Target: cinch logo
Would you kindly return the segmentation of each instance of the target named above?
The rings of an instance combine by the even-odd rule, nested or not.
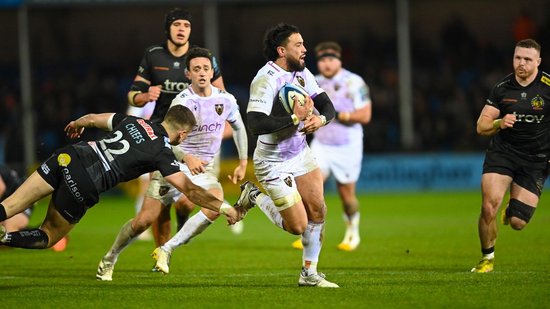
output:
[[[151,139],[151,140],[155,140],[157,137],[154,133],[154,132],[153,128],[142,119],[137,119],[137,121],[145,130],[147,134]]]
[[[194,132],[218,132],[221,130],[222,124],[220,123],[211,123],[213,124],[196,125],[193,129]]]
[[[521,122],[532,123],[536,122],[537,124],[542,122],[544,115],[539,115],[521,114],[517,114],[516,112],[512,113],[516,116],[516,121]]]
[[[188,86],[189,84],[185,82],[172,82],[168,79],[164,81],[164,85],[163,89],[169,91],[182,91],[189,87]]]
[[[69,189],[69,190],[75,199],[80,202],[84,201],[84,199],[80,192],[76,182],[74,181],[72,176],[70,173],[69,169],[65,167],[62,170],[65,181]]]

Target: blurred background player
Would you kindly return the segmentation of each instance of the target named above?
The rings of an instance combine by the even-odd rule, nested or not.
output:
[[[266,31],[264,38],[264,56],[267,62],[258,72],[251,83],[247,114],[249,130],[258,137],[254,155],[254,168],[256,177],[268,193],[261,193],[257,187],[249,182],[242,185],[242,192],[237,204],[247,209],[254,205],[258,206],[271,222],[286,232],[296,235],[301,235],[304,248],[302,258],[302,267],[298,281],[298,286],[313,286],[325,288],[337,288],[338,284],[328,281],[322,273],[316,270],[322,245],[326,212],[323,189],[323,176],[306,141],[306,134],[311,134],[334,118],[334,108],[328,95],[318,86],[314,76],[305,66],[306,50],[303,39],[297,27],[285,23],[281,23]],[[275,104],[279,90],[287,83],[293,83],[304,88],[308,94],[303,103],[296,100],[293,106],[293,114],[276,112],[283,109],[282,104]],[[312,114],[313,106],[320,114]]]
[[[17,188],[23,183],[23,179],[19,177],[18,173],[14,170],[4,165],[0,165],[0,203],[7,197],[14,193]],[[22,212],[15,215],[10,218],[0,222],[8,232],[23,230],[27,228],[34,208],[33,204]],[[55,251],[61,251],[65,250],[68,240],[68,236],[65,236],[54,245],[51,247]]]
[[[165,34],[167,39],[165,44],[148,47],[143,56],[136,76],[128,94],[128,98],[130,105],[141,107],[149,102],[155,101],[156,105],[150,120],[159,123],[163,120],[164,116],[174,97],[180,92],[187,88],[190,82],[185,73],[185,56],[190,47],[190,38],[192,26],[192,15],[187,11],[176,7],[165,15],[164,26]],[[170,208],[168,207],[161,212],[157,221],[152,225],[156,246],[164,244],[170,237],[171,233],[170,218]],[[218,88],[225,89],[219,65],[215,57],[213,63],[213,73],[212,84]],[[188,210],[184,209],[185,200],[175,204],[178,226],[182,226],[187,218]],[[143,203],[149,203],[148,199],[144,198]],[[186,209],[193,208],[189,204]]]
[[[522,230],[528,223],[536,210],[545,181],[549,174],[550,142],[550,75],[539,69],[541,46],[533,39],[526,39],[516,43],[513,58],[513,74],[508,75],[494,86],[481,112],[477,122],[477,131],[479,135],[492,136],[485,157],[481,181],[482,199],[481,213],[479,218],[478,227],[482,258],[470,272],[485,273],[493,271],[497,233],[496,217],[507,191],[509,190],[509,200],[501,215],[502,223],[516,230]]]
[[[319,74],[315,76],[318,84],[329,96],[336,111],[335,119],[325,126],[320,128],[315,132],[311,145],[312,151],[322,172],[325,181],[332,174],[336,180],[337,190],[342,201],[344,213],[343,218],[346,225],[345,237],[337,247],[341,250],[350,251],[355,250],[360,243],[359,224],[360,219],[359,204],[356,194],[356,183],[359,178],[362,165],[363,151],[363,126],[371,122],[372,108],[369,88],[361,77],[342,67],[342,50],[340,44],[329,41],[320,43],[315,48]],[[293,243],[293,247],[299,249],[303,247],[300,238]]]

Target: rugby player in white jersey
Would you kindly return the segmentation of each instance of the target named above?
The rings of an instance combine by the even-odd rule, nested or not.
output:
[[[360,218],[359,207],[359,202],[356,195],[356,183],[359,177],[362,165],[363,151],[363,130],[362,126],[370,122],[372,113],[371,100],[368,87],[361,77],[342,67],[341,54],[341,46],[335,42],[320,42],[315,48],[319,73],[316,77],[319,86],[324,89],[333,102],[336,112],[335,120],[315,132],[311,144],[311,148],[322,172],[325,180],[332,174],[336,181],[337,187],[343,206],[344,212],[343,216],[346,227],[344,238],[337,248],[346,251],[351,251],[356,249],[360,242],[359,225]],[[298,239],[291,245],[298,249],[302,249],[302,242]]]
[[[247,112],[247,121],[250,131],[259,137],[254,155],[254,165],[256,177],[268,193],[261,193],[257,187],[249,182],[241,186],[242,192],[237,204],[248,209],[257,204],[270,220],[280,228],[292,234],[301,235],[304,246],[301,271],[298,282],[299,286],[311,286],[335,288],[339,286],[325,279],[325,275],[317,271],[317,265],[321,249],[326,211],[323,193],[323,176],[306,142],[306,134],[311,134],[334,118],[334,108],[330,99],[318,85],[313,75],[305,66],[306,49],[303,38],[296,26],[280,23],[266,32],[264,39],[264,56],[268,62],[257,73],[250,86],[250,97]],[[278,92],[285,83],[298,84],[309,93],[304,103],[295,100],[292,115],[282,112],[282,105],[277,102]],[[317,111],[312,114],[313,106]]]
[[[230,178],[234,184],[243,179],[246,171],[247,163],[247,140],[246,129],[239,112],[239,108],[234,97],[230,94],[211,85],[210,81],[213,73],[212,62],[212,54],[207,49],[195,47],[189,50],[185,61],[188,69],[187,73],[192,85],[175,97],[171,106],[181,105],[190,109],[197,120],[197,124],[189,134],[186,140],[180,144],[175,156],[186,163],[179,167],[191,180],[195,184],[203,188],[213,195],[223,200],[223,190],[216,176],[212,173],[214,157],[220,148],[226,121],[231,123],[240,161]],[[133,226],[133,233],[128,233],[127,229],[122,229],[118,235],[112,247],[102,259],[98,272],[97,278],[101,280],[112,280],[112,271],[120,253],[138,233],[149,227],[162,208],[170,205],[180,197],[178,191],[166,181],[162,177],[161,173],[155,172],[146,194],[155,203],[146,203],[136,217]],[[165,273],[169,272],[169,261],[172,250],[205,230],[220,215],[212,211],[199,211],[185,222],[181,230],[168,242],[154,250],[153,256],[157,261],[155,268]],[[103,271],[106,265],[108,265],[108,271]]]

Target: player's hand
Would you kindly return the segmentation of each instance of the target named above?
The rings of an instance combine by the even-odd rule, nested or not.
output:
[[[237,209],[233,207],[231,207],[223,212],[223,213],[226,217],[226,219],[229,225],[232,225],[241,220],[243,216],[241,216],[240,211]]]
[[[197,175],[205,172],[206,170],[205,166],[209,163],[205,161],[190,154],[186,154],[183,159],[186,164],[188,167],[192,175]]]
[[[323,125],[321,120],[319,116],[317,115],[309,115],[304,122],[304,127],[299,131],[306,134],[310,134],[314,132],[320,128]]]
[[[504,129],[513,127],[517,119],[516,120],[516,115],[512,114],[506,114],[502,119],[502,121],[500,125],[501,129]]]
[[[156,101],[159,97],[161,93],[162,86],[161,85],[157,85],[155,86],[150,86],[148,89],[148,101]]]
[[[65,127],[64,131],[65,131],[67,136],[72,139],[79,138],[83,132],[85,128],[83,127],[79,127],[76,123],[76,121],[72,121]]]
[[[310,96],[306,96],[304,104],[300,104],[300,103],[296,96],[294,99],[293,113],[298,117],[298,119],[302,121],[312,114],[313,108],[313,101]]]
[[[228,175],[229,180],[234,184],[236,184],[242,180],[244,179],[246,172],[247,164],[247,160],[241,160],[239,165],[234,169],[233,175]]]

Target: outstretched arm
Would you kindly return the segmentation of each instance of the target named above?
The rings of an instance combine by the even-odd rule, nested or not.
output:
[[[76,120],[72,121],[65,127],[65,131],[68,137],[72,138],[76,138],[80,137],[83,132],[85,128],[91,128],[93,127],[105,130],[105,131],[112,130],[111,120],[114,114],[115,113],[103,113],[101,114],[88,114],[83,116]]]
[[[218,199],[203,188],[196,185],[192,182],[189,179],[183,172],[177,172],[164,177],[168,182],[181,192],[185,194],[193,203],[200,206],[220,213],[225,215],[229,224],[233,224],[242,219],[242,217],[237,209]]]
[[[228,175],[228,178],[235,184],[240,181],[244,179],[246,171],[248,160],[248,140],[244,123],[239,112],[236,117],[236,121],[230,123],[233,133],[233,138],[237,148],[238,152],[239,160],[239,164],[234,170],[233,175]]]

